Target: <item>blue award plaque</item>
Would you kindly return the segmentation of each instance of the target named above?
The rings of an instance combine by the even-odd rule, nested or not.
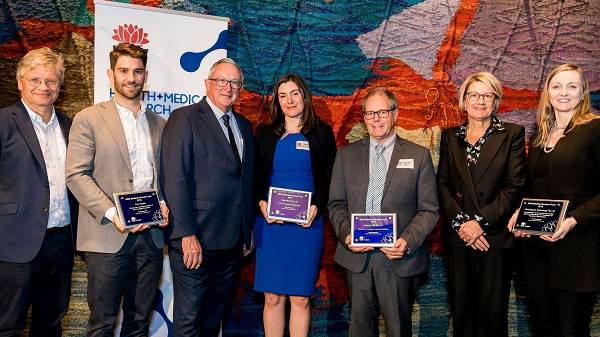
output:
[[[523,198],[513,231],[517,231],[534,235],[550,235],[555,232],[565,216],[569,201],[565,200],[537,199]]]
[[[351,237],[353,246],[384,247],[393,247],[397,237],[396,228],[396,214],[392,213],[385,213],[381,214],[351,214]]]
[[[270,187],[268,201],[268,217],[274,219],[297,223],[308,223],[308,219],[312,193],[305,191],[272,187]]]
[[[120,218],[125,227],[128,228],[134,227],[141,224],[154,225],[160,224],[163,220],[163,216],[160,208],[160,204],[156,190],[144,190],[146,191],[114,193],[113,195],[116,207]]]

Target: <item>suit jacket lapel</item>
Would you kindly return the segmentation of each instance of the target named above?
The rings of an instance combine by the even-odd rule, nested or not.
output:
[[[242,123],[237,112],[232,112],[235,116],[237,124],[240,130],[244,144],[242,148],[242,173],[246,165],[244,164],[248,163],[248,152],[249,150],[247,144],[249,144],[252,140],[253,135],[252,130],[246,123]]]
[[[129,156],[129,152],[123,127],[115,102],[112,100],[108,102],[100,103],[101,106],[105,108],[105,110],[99,113],[100,117],[103,119],[107,126],[107,130],[111,133],[116,142],[118,148],[127,166],[130,171],[132,170]]]
[[[220,123],[215,116],[210,106],[206,101],[206,97],[201,101],[200,112],[201,112],[200,116],[207,126],[208,131],[213,137],[223,152],[231,162],[232,164],[237,165],[237,162],[235,158],[231,148],[225,135],[221,127]]]
[[[16,126],[20,131],[27,144],[37,161],[43,173],[43,177],[47,177],[46,167],[42,151],[36,134],[31,120],[27,111],[25,107],[21,101],[14,105],[16,108],[13,112],[13,117],[15,121]]]
[[[152,153],[154,161],[153,162],[153,185],[156,189],[158,180],[158,171],[157,167],[159,163],[158,153],[160,144],[160,139],[161,135],[159,129],[156,118],[163,118],[156,115],[150,110],[147,109],[145,113],[146,118],[148,123],[149,132],[151,140]]]
[[[450,140],[451,152],[453,155],[455,164],[458,171],[467,188],[468,196],[472,196],[474,204],[479,208],[478,200],[476,196],[473,180],[470,173],[470,170],[467,164],[467,160],[465,150],[460,144],[460,140],[453,132],[450,136],[451,142]]]
[[[61,130],[65,143],[66,144],[68,144],[68,136],[71,124],[71,120],[67,117],[65,116],[57,110],[55,110],[56,117],[58,120]]]
[[[159,147],[160,138],[161,136],[159,131],[159,127],[158,127],[156,118],[163,118],[153,114],[152,110],[146,110],[145,115],[148,122],[149,132],[151,140],[152,151],[153,157],[155,164],[157,161],[157,155]]]
[[[358,191],[365,191],[361,195],[367,196],[370,173],[369,166],[370,168],[370,140],[368,136],[360,141],[361,142],[360,153],[360,162],[357,166],[358,174],[356,175],[357,179],[356,183],[360,184]],[[361,211],[360,212],[364,213],[366,205],[366,199],[360,203],[361,207]]]
[[[494,158],[502,146],[507,134],[505,130],[493,132],[485,142],[482,148],[479,156],[477,162],[477,166],[472,177],[473,179],[473,184],[477,185],[491,164]]]

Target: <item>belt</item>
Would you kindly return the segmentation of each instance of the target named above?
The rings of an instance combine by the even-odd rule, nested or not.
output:
[[[70,224],[64,226],[58,227],[47,228],[46,232],[49,233],[58,233],[70,230]]]

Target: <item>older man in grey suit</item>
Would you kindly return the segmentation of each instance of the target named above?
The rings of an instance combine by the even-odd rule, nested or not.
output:
[[[418,289],[418,276],[427,270],[427,252],[423,242],[438,220],[438,205],[434,171],[430,154],[427,149],[401,138],[395,134],[394,125],[397,118],[397,101],[395,95],[386,89],[378,88],[370,90],[362,101],[363,115],[370,137],[341,148],[336,157],[331,183],[329,206],[330,216],[338,241],[334,260],[346,269],[351,295],[351,336],[372,337],[378,336],[378,318],[381,313],[385,319],[387,337],[399,336],[406,337],[412,336],[411,316],[412,308]],[[398,235],[392,247],[377,249],[370,247],[358,247],[351,244],[351,218],[352,213],[395,213],[397,220],[396,226]]]
[[[166,121],[152,111],[145,109],[141,96],[143,86],[147,77],[146,64],[148,51],[132,44],[119,44],[110,52],[111,68],[107,71],[116,93],[112,100],[100,103],[83,110],[76,115],[69,137],[70,143],[66,158],[66,183],[80,203],[77,249],[86,252],[86,260],[88,267],[88,287],[87,296],[90,312],[86,336],[112,336],[118,312],[122,301],[123,317],[121,336],[148,336],[149,322],[162,269],[163,234],[161,229],[142,224],[127,230],[118,216],[113,199],[113,193],[156,189],[158,177],[156,166],[161,136]],[[160,226],[168,225],[168,209],[163,202],[161,206],[165,219]]]

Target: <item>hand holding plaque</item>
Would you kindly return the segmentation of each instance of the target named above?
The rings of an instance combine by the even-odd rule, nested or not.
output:
[[[513,231],[534,235],[552,235],[558,228],[565,216],[569,201],[567,200],[537,199],[523,198]]]
[[[146,191],[114,193],[113,195],[118,215],[126,229],[130,229],[142,224],[151,225],[160,225],[163,221],[163,216],[157,194],[156,190],[144,190]]]
[[[311,192],[273,187],[269,187],[268,208],[268,218],[302,224],[305,224],[309,222],[309,218],[311,202]]]
[[[356,246],[381,247],[393,247],[397,237],[396,228],[396,214],[392,213],[374,214],[358,214],[356,213],[351,215],[351,245]]]

